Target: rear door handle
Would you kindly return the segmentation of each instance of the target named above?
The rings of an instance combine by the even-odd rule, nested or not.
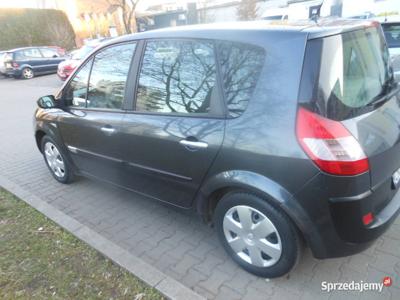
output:
[[[206,149],[208,146],[208,144],[204,142],[194,141],[192,141],[184,139],[179,142],[180,144],[188,148],[197,149]]]
[[[101,128],[101,131],[105,133],[106,134],[113,134],[115,132],[115,128],[114,128],[110,126],[105,126]]]

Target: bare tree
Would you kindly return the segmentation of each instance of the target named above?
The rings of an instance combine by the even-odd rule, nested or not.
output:
[[[257,0],[242,0],[237,8],[237,15],[239,19],[240,20],[245,21],[249,20],[253,20],[257,18],[257,8],[256,3],[257,5]]]
[[[126,34],[133,33],[131,32],[136,31],[136,24],[135,13],[136,7],[140,0],[107,0],[110,5],[110,6],[121,9],[122,15],[122,19],[125,31]],[[131,30],[133,26],[134,30]]]

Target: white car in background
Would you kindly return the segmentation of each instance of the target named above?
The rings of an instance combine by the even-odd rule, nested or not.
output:
[[[6,52],[4,52],[0,51],[0,74],[3,75],[4,75],[6,70],[5,71],[5,66],[4,59]]]
[[[392,65],[395,77],[397,81],[400,81],[400,16],[392,16],[391,18],[387,17],[383,19],[378,19],[381,23],[389,50]]]

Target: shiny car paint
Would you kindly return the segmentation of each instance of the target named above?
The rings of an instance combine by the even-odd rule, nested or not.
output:
[[[129,79],[134,79],[141,59],[141,50],[147,40],[171,38],[225,40],[255,45],[265,49],[266,57],[256,88],[247,108],[240,117],[230,118],[225,115],[214,118],[199,118],[140,113],[134,110],[136,80],[129,80],[123,109],[114,111],[90,109],[74,109],[62,106],[62,91],[70,82],[65,83],[57,97],[60,102],[60,109],[37,109],[35,130],[38,143],[44,134],[48,134],[58,141],[80,174],[106,181],[182,208],[196,210],[206,222],[210,222],[213,209],[221,195],[228,190],[245,190],[259,195],[283,210],[294,222],[303,235],[315,257],[322,258],[350,255],[368,247],[393,221],[399,212],[400,193],[388,186],[392,174],[400,165],[400,158],[398,154],[400,100],[398,92],[385,105],[370,113],[343,123],[364,145],[378,171],[368,172],[355,176],[335,176],[321,172],[305,153],[296,139],[296,117],[298,106],[300,83],[305,72],[303,63],[308,40],[361,29],[371,26],[370,22],[336,20],[320,24],[302,23],[282,27],[266,26],[264,22],[235,25],[229,24],[217,26],[186,27],[141,33],[114,40],[104,46],[133,41],[138,42]],[[372,208],[382,222],[374,227],[367,228],[354,219]],[[178,143],[189,135],[209,144],[207,150],[190,151]],[[117,132],[109,137],[99,129],[110,124]],[[361,128],[372,128],[373,144],[369,143],[369,136]],[[375,128],[380,123],[383,128]]]

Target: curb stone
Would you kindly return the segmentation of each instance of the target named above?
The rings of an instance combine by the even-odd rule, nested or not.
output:
[[[199,300],[206,299],[195,292],[147,263],[111,241],[57,209],[33,194],[25,190],[15,183],[0,175],[0,187],[2,187],[22,200],[71,233],[75,236],[101,253],[117,264],[129,271],[135,276],[150,286],[156,289],[170,300]]]

